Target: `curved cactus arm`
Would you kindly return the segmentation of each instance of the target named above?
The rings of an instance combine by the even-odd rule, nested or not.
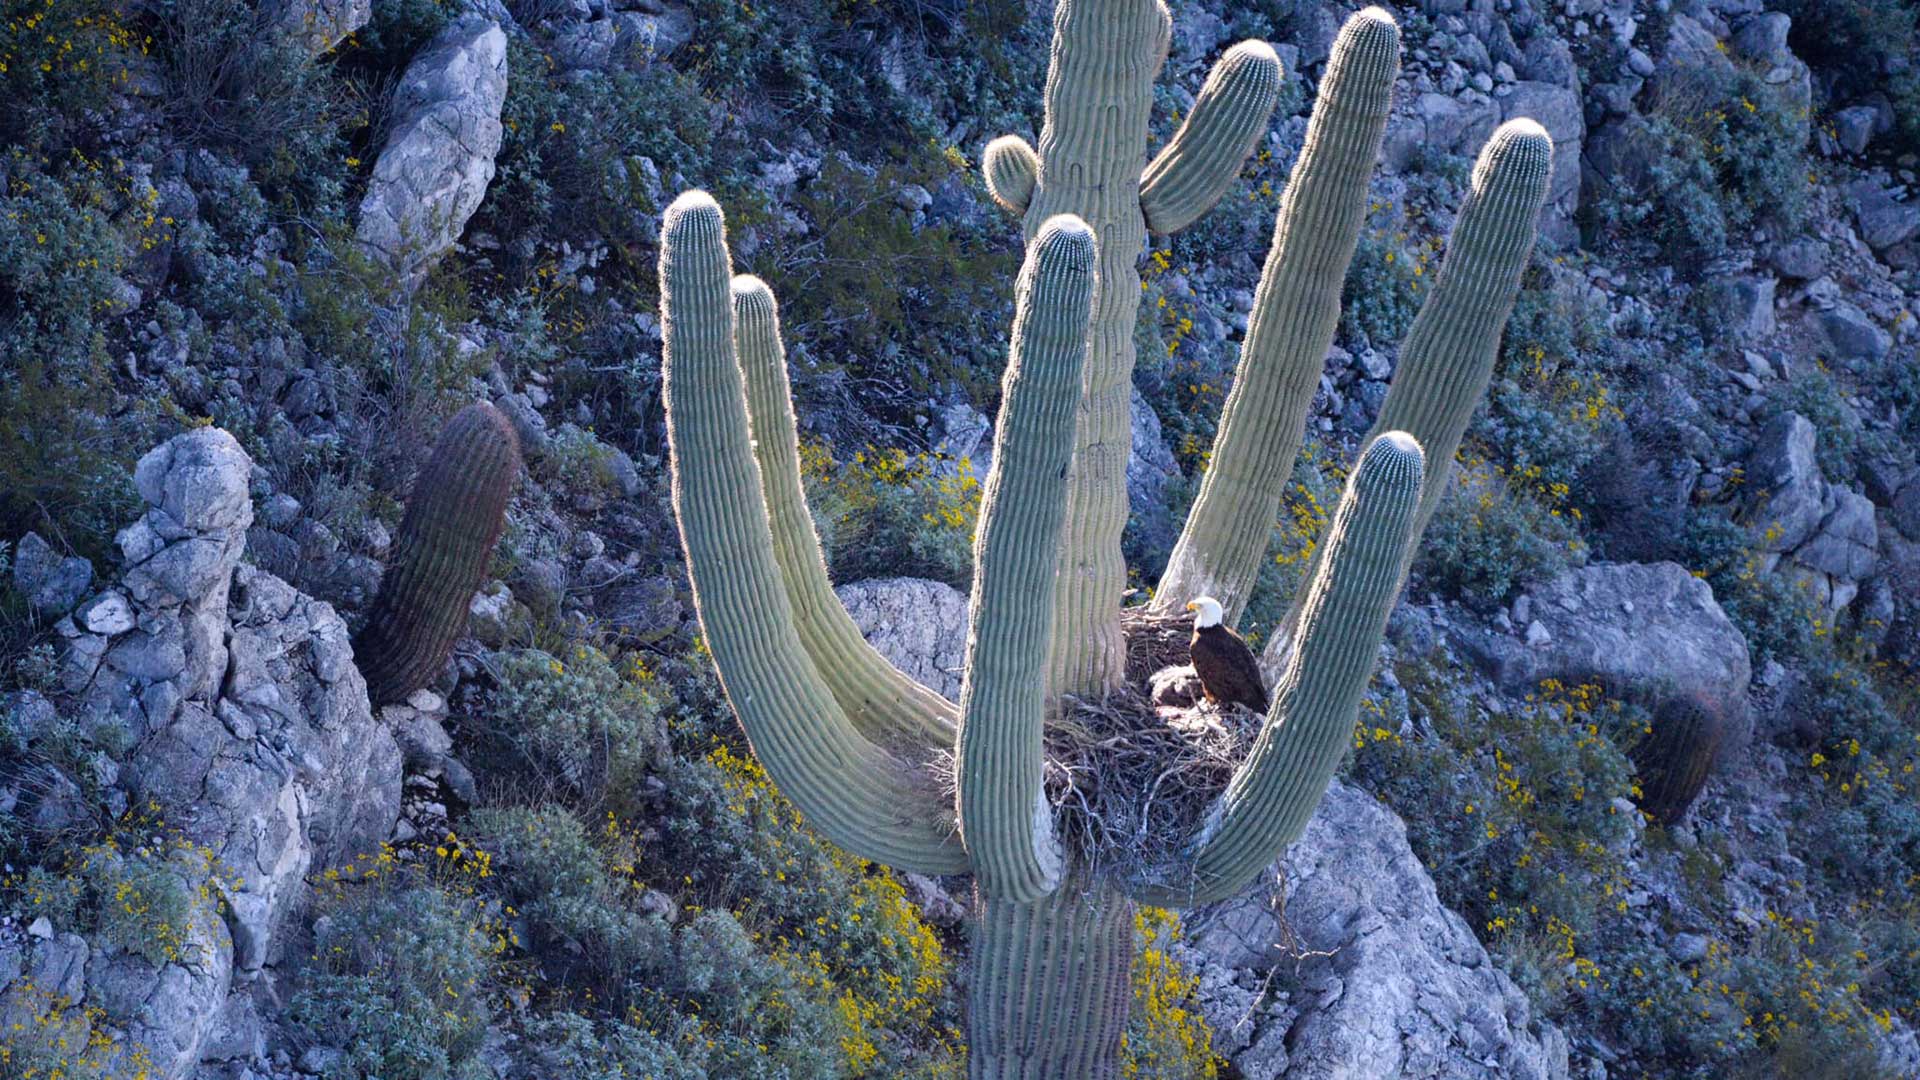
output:
[[[1402,348],[1389,392],[1369,437],[1391,430],[1409,431],[1427,452],[1429,464],[1416,525],[1416,537],[1434,513],[1449,476],[1454,455],[1491,378],[1501,336],[1532,249],[1539,212],[1546,199],[1551,176],[1552,142],[1544,127],[1529,119],[1514,119],[1496,130],[1480,153],[1433,290],[1421,308]],[[1301,612],[1297,599],[1281,631],[1272,634],[1262,658],[1269,671],[1282,667]]]
[[[1283,70],[1278,56],[1266,42],[1250,39],[1231,47],[1215,65],[1181,128],[1144,172],[1140,199],[1148,230],[1162,234],[1176,233],[1209,211],[1227,191],[1265,132],[1278,100]]]
[[[491,403],[470,404],[448,422],[414,485],[394,547],[394,560],[386,571],[365,625],[353,641],[353,651],[374,707],[399,701],[437,678],[464,626],[475,591],[484,580],[521,465],[517,438],[509,421]]]
[[[1378,156],[1399,63],[1399,30],[1389,14],[1374,6],[1350,16],[1335,39],[1303,144],[1276,217],[1272,243],[1257,290],[1242,354],[1199,493],[1156,592],[1155,608],[1174,611],[1196,595],[1220,599],[1227,624],[1235,624],[1243,611],[1268,547],[1279,502],[1301,442],[1307,417],[1339,318],[1342,287],[1365,215],[1368,181]]]
[[[1042,786],[1047,659],[1057,558],[1095,278],[1096,240],[1080,218],[1063,215],[1047,222],[1031,242],[1016,287],[1016,310],[992,465],[982,496],[957,755],[957,801],[961,830],[981,888],[987,896],[1018,902],[1037,900],[1058,885],[1061,863]]]
[[[1045,117],[1039,142],[1040,178],[1024,223],[1029,238],[1054,214],[1073,213],[1088,223],[1099,239],[1099,283],[1090,330],[1060,566],[1049,684],[1058,691],[1098,696],[1124,679],[1125,655],[1118,614],[1127,576],[1120,542],[1128,516],[1125,476],[1131,442],[1131,399],[1135,328],[1140,298],[1137,264],[1147,236],[1138,193],[1153,102],[1152,85],[1166,57],[1172,19],[1161,0],[1059,0],[1054,9],[1054,37],[1045,94]]]
[[[913,759],[952,749],[958,712],[953,704],[898,670],[868,644],[833,591],[807,502],[799,465],[797,430],[775,296],[761,278],[742,274],[732,280],[736,351],[745,377],[751,431],[772,533],[774,558],[781,571],[799,639],[818,672],[855,728],[869,741]]]
[[[1016,215],[1025,215],[1038,181],[1040,162],[1032,146],[1019,136],[1007,135],[988,142],[983,154],[982,167],[990,195],[1001,207]]]
[[[1273,705],[1250,753],[1195,840],[1192,862],[1160,880],[1139,883],[1134,896],[1154,904],[1201,904],[1226,897],[1249,883],[1301,833],[1324,792],[1351,736],[1359,701],[1375,668],[1381,636],[1400,589],[1403,562],[1414,537],[1424,466],[1422,448],[1405,432],[1389,432],[1368,446],[1348,485],[1323,544],[1326,555],[1307,587],[1300,646],[1275,688]]]
[[[925,874],[963,872],[969,864],[933,779],[863,739],[847,719],[800,644],[778,566],[765,506],[750,496],[762,488],[751,444],[743,380],[735,352],[730,268],[721,209],[705,192],[680,195],[663,217],[660,274],[664,335],[664,387],[673,470],[673,501],[705,637],[727,694],[757,756],[779,788],[823,835],[856,855]]]

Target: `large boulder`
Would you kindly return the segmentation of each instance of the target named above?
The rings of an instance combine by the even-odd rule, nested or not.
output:
[[[61,556],[36,532],[28,532],[16,543],[12,554],[14,586],[34,611],[43,615],[58,616],[66,613],[84,596],[93,579],[93,568],[86,559],[76,556]]]
[[[1189,963],[1199,971],[1201,1001],[1215,1033],[1216,1047],[1249,1080],[1329,1080],[1385,1076],[1549,1080],[1568,1077],[1568,1040],[1552,1023],[1533,1016],[1525,995],[1494,962],[1462,917],[1441,904],[1431,877],[1408,843],[1404,822],[1371,796],[1335,779],[1301,837],[1279,863],[1281,894],[1264,882],[1238,897],[1187,916]],[[1274,1004],[1262,1006],[1259,988],[1276,967]]]
[[[879,653],[909,676],[952,700],[958,699],[964,669],[968,625],[968,599],[964,593],[940,581],[902,577],[861,581],[838,587],[835,591],[861,632]]]
[[[376,849],[389,835],[399,810],[402,757],[389,732],[370,714],[364,683],[354,665],[346,626],[331,607],[240,561],[254,513],[247,493],[251,461],[229,434],[204,427],[175,438],[140,459],[135,481],[149,509],[118,537],[126,563],[120,576],[56,627],[67,645],[60,673],[68,707],[94,725],[118,726],[132,748],[118,768],[118,786],[123,795],[208,855],[207,896],[217,896],[226,909],[203,962],[184,973],[178,963],[156,968],[122,958],[89,973],[90,992],[113,1024],[141,1032],[166,1077],[182,1077],[220,1021],[228,984],[254,983],[280,958],[309,874]]]
[[[367,254],[392,266],[402,282],[412,286],[455,243],[482,200],[494,173],[494,160],[502,141],[501,111],[507,90],[507,42],[498,23],[469,15],[449,24],[409,65],[393,98],[393,128],[378,158],[360,207],[357,240]]]
[[[1672,700],[1692,700],[1713,712],[1734,735],[1724,745],[1729,749],[1742,743],[1751,726],[1748,692],[1751,670],[1747,643],[1716,602],[1709,585],[1675,562],[1596,564],[1568,572],[1532,590],[1514,605],[1522,614],[1512,635],[1464,623],[1455,630],[1456,642],[1509,694],[1535,693],[1543,681],[1554,678],[1565,684],[1598,683],[1609,693],[1656,708]]]
[[[1852,211],[1861,239],[1877,252],[1884,252],[1920,235],[1920,200],[1903,202],[1896,199],[1894,192],[1868,177],[1848,185],[1844,190],[1847,203]]]

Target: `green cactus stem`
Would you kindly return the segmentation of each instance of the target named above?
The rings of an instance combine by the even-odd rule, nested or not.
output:
[[[1305,138],[1278,211],[1271,245],[1257,289],[1242,352],[1201,488],[1156,591],[1155,610],[1177,612],[1193,596],[1210,595],[1221,601],[1225,623],[1237,623],[1257,578],[1340,314],[1342,286],[1365,215],[1368,181],[1378,155],[1399,64],[1399,31],[1390,17],[1378,8],[1367,8],[1350,17],[1335,38]]]
[[[1499,126],[1482,149],[1437,278],[1403,345],[1387,397],[1367,438],[1395,429],[1409,432],[1426,451],[1432,465],[1427,473],[1414,536],[1422,534],[1444,491],[1456,450],[1489,382],[1503,331],[1533,246],[1537,220],[1550,186],[1553,148],[1550,136],[1539,123],[1522,117]],[[1301,612],[1298,599],[1278,631],[1271,636],[1261,658],[1269,671],[1283,668]]]
[[[1055,887],[1062,867],[1042,786],[1045,683],[1056,563],[1093,294],[1097,245],[1092,232],[1077,218],[1063,215],[1046,223],[1032,241],[1016,287],[1016,310],[991,469],[983,492],[957,747],[958,809],[963,836],[981,889],[988,895],[1014,901],[1037,900]]]
[[[777,560],[793,612],[795,629],[813,664],[854,727],[869,741],[915,760],[952,747],[958,712],[952,703],[897,670],[867,643],[834,592],[806,499],[799,463],[796,425],[775,296],[760,278],[742,274],[732,280],[737,355],[745,376],[754,452],[758,462]]]
[[[440,672],[465,625],[473,595],[484,580],[521,464],[517,439],[508,420],[490,404],[476,402],[455,415],[442,432],[428,462],[416,480],[394,546],[394,554],[366,622],[352,644],[356,662],[367,683],[369,700],[375,707],[399,701],[430,683]]]
[[[666,403],[674,474],[674,505],[708,648],[754,752],[780,789],[824,836],[857,855],[922,873],[958,873],[969,865],[934,777],[863,738],[848,719],[799,641],[764,504],[741,495],[763,490],[752,446],[744,380],[736,353],[731,270],[721,210],[707,193],[695,191],[678,197],[663,217],[660,267]]]
[[[1039,160],[1030,144],[1018,136],[1008,135],[995,139],[987,145],[983,154],[982,166],[990,195],[1009,213],[1025,214],[1038,180]]]
[[[1136,889],[1136,897],[1151,903],[1193,905],[1227,897],[1255,879],[1305,828],[1350,740],[1359,702],[1376,664],[1379,642],[1400,589],[1403,562],[1413,539],[1426,458],[1419,444],[1405,432],[1388,432],[1370,443],[1349,482],[1322,543],[1325,555],[1305,589],[1298,647],[1274,688],[1273,702],[1259,736],[1197,840],[1193,862]]]
[[[1130,973],[1134,947],[1134,904],[1107,884],[1074,880],[1035,904],[983,898],[972,929],[968,1060],[970,1080],[1108,1080],[1117,1076],[1132,991]]]
[[[1141,205],[1148,229],[1167,235],[1182,230],[1210,210],[1224,195],[1265,132],[1278,98],[1283,71],[1278,56],[1266,42],[1248,39],[1230,48],[1215,65],[1181,128],[1147,168],[1141,181]]]

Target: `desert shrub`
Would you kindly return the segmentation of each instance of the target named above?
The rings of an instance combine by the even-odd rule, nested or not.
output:
[[[0,995],[0,1015],[11,1019],[5,1039],[0,1039],[0,1076],[29,1080],[119,1080],[156,1074],[151,1056],[144,1046],[129,1043],[115,1035],[104,1007],[72,1000],[54,989],[42,987],[29,977],[15,980]]]
[[[1689,516],[1683,539],[1684,563],[1694,574],[1706,580],[1731,622],[1742,632],[1756,665],[1768,659],[1788,660],[1808,653],[1822,624],[1810,598],[1781,575],[1762,571],[1766,556],[1752,531],[1736,522],[1724,512],[1702,508]]]
[[[1438,235],[1408,247],[1406,234],[1392,233],[1382,227],[1363,230],[1342,291],[1341,335],[1355,349],[1370,347],[1385,349],[1397,347],[1412,324],[1422,302],[1444,240]]]
[[[124,824],[110,834],[5,883],[17,907],[31,915],[45,914],[59,929],[86,934],[100,942],[135,955],[154,965],[204,963],[214,929],[221,919],[221,876],[230,876],[209,851],[170,830],[148,823]]]
[[[9,103],[0,120],[0,143],[51,150],[56,154],[89,137],[87,114],[102,109],[115,91],[128,82],[145,49],[141,27],[128,19],[125,7],[113,0],[40,0],[9,5],[0,27],[0,97]]]
[[[272,9],[240,0],[145,0],[151,17],[153,52],[169,88],[163,102],[171,126],[196,142],[234,154],[247,163],[262,186],[289,209],[339,206],[347,170],[342,128],[348,112],[346,97],[326,64],[316,64],[297,40],[274,25]]]
[[[1189,972],[1171,950],[1182,934],[1179,915],[1156,908],[1141,908],[1135,916],[1138,949],[1132,970],[1133,998],[1122,1049],[1121,1076],[1163,1080],[1215,1080],[1222,1063],[1211,1050],[1212,1030],[1200,1013],[1197,998],[1198,976]]]
[[[970,461],[953,462],[943,456],[869,447],[839,462],[823,442],[802,441],[800,461],[810,507],[834,578],[843,581],[895,576],[931,577],[964,587],[971,578],[973,537],[982,491]]]
[[[148,410],[135,406],[118,416],[109,365],[113,316],[125,309],[115,276],[125,261],[123,241],[109,214],[131,190],[130,180],[117,168],[95,168],[83,158],[59,171],[44,171],[38,162],[15,151],[5,162],[10,174],[0,195],[0,319],[9,329],[0,340],[0,369],[12,374],[0,387],[0,530],[16,535],[33,527],[62,539],[87,556],[105,555],[111,535],[137,503],[124,461],[130,461]]]
[[[491,1075],[477,1056],[494,1016],[492,1000],[499,974],[499,958],[511,945],[511,931],[474,886],[490,873],[490,859],[450,838],[434,850],[431,867],[403,864],[389,848],[325,874],[310,959],[289,1005],[288,1015],[311,1040],[338,1051],[326,1075],[338,1078],[376,1076],[398,1080],[457,1080]]]
[[[518,1051],[532,1075],[570,1077],[579,1080],[631,1080],[642,1077],[658,1080],[707,1080],[707,1071],[677,1047],[675,1038],[665,1038],[618,1020],[596,1020],[571,1012],[560,1011],[530,1018],[524,1027]]]
[[[605,653],[581,643],[564,660],[537,650],[523,650],[505,657],[500,666],[498,683],[488,696],[487,706],[499,736],[518,750],[539,776],[550,785],[592,802],[634,788],[664,745],[657,698],[630,665],[628,671],[617,670]]]
[[[1567,503],[1578,475],[1601,449],[1606,428],[1623,417],[1614,397],[1609,368],[1614,364],[1614,336],[1606,324],[1606,311],[1588,298],[1584,279],[1562,280],[1538,265],[1527,273],[1503,338],[1486,409],[1471,428],[1470,439],[1482,457],[1502,462],[1510,472],[1530,475],[1532,488],[1555,507]]]
[[[1441,594],[1487,611],[1501,605],[1524,583],[1549,578],[1564,570],[1584,549],[1567,515],[1547,501],[1566,488],[1537,490],[1541,468],[1538,464],[1516,474],[1474,460],[1456,465],[1456,482],[1446,491],[1423,537],[1414,565],[1424,583]]]

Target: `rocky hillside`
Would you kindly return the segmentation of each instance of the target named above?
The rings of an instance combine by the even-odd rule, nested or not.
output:
[[[1009,131],[1037,142],[1051,3],[1016,0],[378,0],[18,0],[0,25],[0,1014],[0,1078],[946,1077],[964,1075],[962,882],[892,874],[815,838],[751,759],[710,668],[669,506],[656,270],[662,210],[681,189],[706,187],[727,206],[736,261],[780,293],[811,504],[841,596],[871,641],[935,691],[958,694],[973,530],[990,451],[1021,236],[979,178],[984,143]],[[1916,1077],[1920,1063],[1920,33],[1914,0],[1437,0],[1398,9],[1406,55],[1337,334],[1244,631],[1267,638],[1311,555],[1435,272],[1477,148],[1504,119],[1537,118],[1555,141],[1552,197],[1494,375],[1397,611],[1342,774],[1270,882],[1212,909],[1140,916],[1127,1075],[1151,1077]],[[1142,259],[1125,552],[1139,590],[1153,588],[1205,467],[1279,204],[1343,8],[1298,0],[1169,0],[1175,27],[1153,142],[1167,138],[1219,54],[1246,36],[1273,42],[1288,79],[1272,128],[1217,211]],[[462,636],[436,680],[401,703],[371,703],[351,645],[398,558],[404,506],[442,426],[477,400],[510,420],[526,464]]]

